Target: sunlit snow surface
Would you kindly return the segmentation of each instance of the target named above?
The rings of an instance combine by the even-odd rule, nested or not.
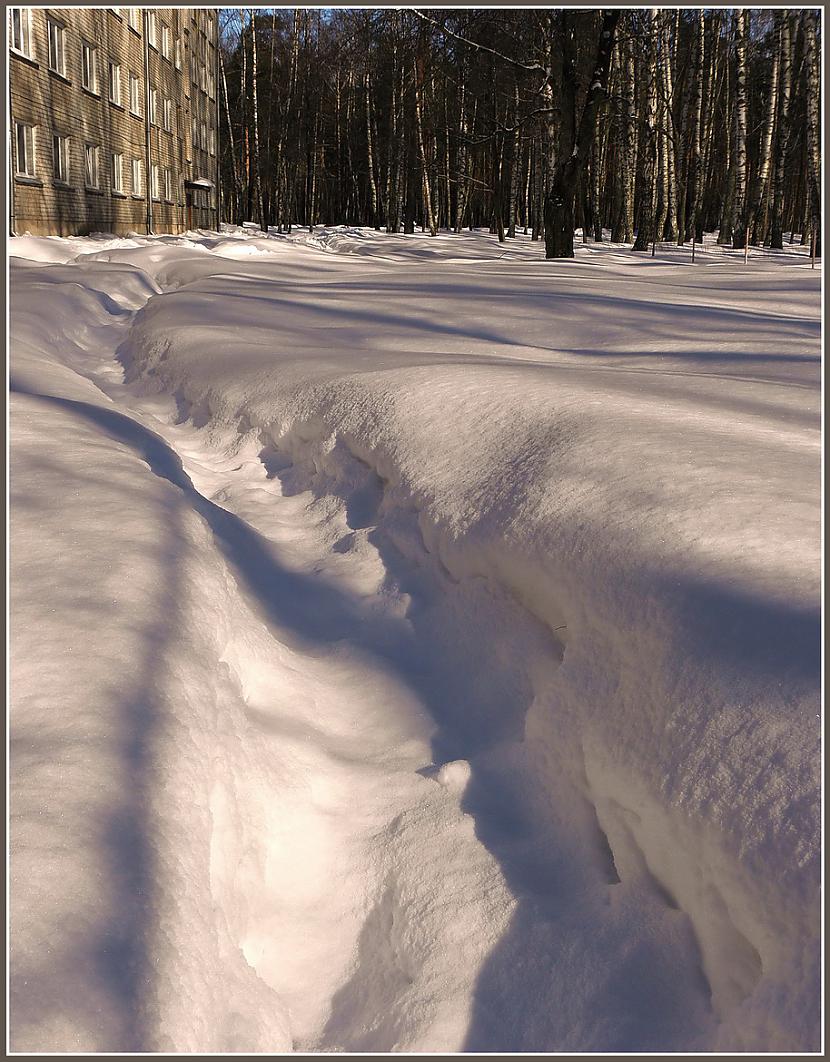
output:
[[[11,1049],[18,1051],[553,1051],[816,1050],[819,1046],[819,616],[820,278],[801,247],[750,253],[662,246],[652,258],[615,245],[577,244],[575,261],[544,262],[540,243],[471,234],[431,238],[342,228],[282,236],[238,230],[155,238],[11,239]]]

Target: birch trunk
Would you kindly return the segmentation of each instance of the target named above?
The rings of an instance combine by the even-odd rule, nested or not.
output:
[[[735,123],[733,164],[734,168],[734,195],[732,209],[732,244],[734,248],[744,248],[746,240],[747,140],[746,56],[747,36],[747,11],[739,8],[735,14]]]
[[[780,60],[780,46],[774,50],[769,84],[765,119],[760,141],[758,166],[748,198],[747,207],[747,238],[753,243],[758,243],[756,230],[758,213],[765,195],[770,169],[773,138],[778,101],[778,95]]]
[[[786,168],[789,145],[789,119],[792,78],[792,41],[790,15],[788,11],[779,11],[776,16],[778,24],[778,43],[780,58],[779,105],[778,109],[776,154],[772,182],[772,201],[768,247],[775,249],[783,249],[783,236],[782,217]]]
[[[820,81],[819,58],[815,12],[809,8],[802,14],[804,33],[804,58],[807,104],[807,164],[810,219],[813,236],[816,241],[818,256],[820,243],[821,180]]]

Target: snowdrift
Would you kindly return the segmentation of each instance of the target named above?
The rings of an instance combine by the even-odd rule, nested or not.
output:
[[[819,1036],[820,719],[818,280],[798,257],[765,255],[745,266],[719,248],[703,249],[693,268],[672,248],[651,259],[613,248],[585,247],[574,263],[544,263],[529,240],[504,251],[485,237],[402,238],[342,229],[295,237],[191,234],[185,239],[124,241],[85,252],[72,263],[37,268],[39,284],[80,285],[86,300],[116,298],[126,313],[140,307],[120,341],[117,355],[132,393],[175,396],[179,420],[201,428],[224,453],[253,453],[285,493],[338,499],[347,525],[332,548],[346,555],[370,543],[382,560],[388,583],[409,596],[408,621],[448,668],[459,661],[470,678],[443,707],[444,760],[465,760],[459,787],[471,808],[486,804],[488,779],[510,787],[549,857],[550,897],[584,891],[573,948],[615,904],[615,933],[627,924],[634,940],[667,938],[697,957],[704,988],[688,1016],[685,1046],[705,1050],[816,1050]],[[560,1043],[534,1041],[534,1017],[516,997],[527,1040],[499,1045],[497,1028],[468,1049],[605,1049],[601,1020],[573,1015]],[[514,993],[507,970],[530,941],[514,918],[513,934],[480,983],[485,996]],[[73,332],[65,320],[49,337],[26,325],[32,348],[53,350]],[[94,377],[89,343],[61,364]],[[39,261],[63,261],[61,249],[33,250],[20,252]],[[602,979],[602,932],[596,931],[593,976]],[[94,337],[94,314],[82,305],[76,312]],[[545,990],[561,993],[565,964]]]

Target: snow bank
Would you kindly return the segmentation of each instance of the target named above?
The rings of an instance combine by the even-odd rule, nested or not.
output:
[[[547,626],[564,662],[536,691],[526,724],[535,778],[555,809],[563,769],[595,808],[622,875],[646,876],[692,919],[726,1044],[784,1046],[817,1025],[817,996],[804,1013],[805,984],[816,978],[818,909],[819,449],[817,394],[818,351],[817,280],[795,265],[740,274],[701,265],[693,275],[636,265],[599,272],[578,262],[563,281],[563,266],[525,263],[519,275],[491,266],[481,275],[421,273],[363,283],[353,272],[283,293],[269,278],[208,278],[150,304],[137,319],[124,357],[131,377],[174,391],[201,420],[258,432],[262,445],[287,456],[317,491],[373,497],[365,522],[379,526],[402,553],[428,554],[454,580],[486,579],[506,589]]]
[[[518,981],[564,1001],[553,1047],[585,1050],[630,1045],[635,1011],[607,1009],[607,1024],[590,1025],[611,997],[602,948],[616,957],[611,968],[637,970],[637,947],[661,984],[678,972],[677,994],[640,1042],[659,1050],[670,1033],[701,1050],[815,1050],[819,1033],[819,279],[796,252],[744,265],[718,253],[688,269],[681,250],[640,258],[588,245],[572,263],[544,263],[529,239],[504,250],[485,236],[444,237],[441,243],[341,230],[285,237],[195,234],[166,248],[159,240],[86,251],[70,269],[88,269],[80,315],[92,325],[106,309],[86,288],[101,269],[139,310],[118,350],[131,389],[176,396],[179,412],[232,452],[252,452],[283,493],[342,499],[346,523],[332,548],[344,554],[373,546],[391,582],[411,596],[408,623],[448,670],[455,655],[470,682],[441,704],[444,749],[435,777],[442,791],[485,806],[489,782],[510,786],[553,852],[544,872],[559,907],[560,952],[553,968],[521,903],[479,978],[478,1019],[468,1049],[493,1049],[500,1032],[486,1022],[487,999],[511,998],[516,1018],[506,1050],[552,1046],[507,973],[523,953],[535,979]],[[347,1041],[354,1050],[442,1043],[438,1018],[425,1041],[404,1004],[406,979],[393,992],[403,1025]],[[359,975],[339,1003],[351,1014],[385,1009]],[[679,973],[668,957],[698,954],[706,991],[694,986],[695,962]],[[379,901],[373,942],[389,938],[388,900]],[[572,987],[581,962],[587,972],[580,996]]]

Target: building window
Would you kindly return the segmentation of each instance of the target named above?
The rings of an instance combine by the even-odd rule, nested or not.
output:
[[[151,195],[154,200],[158,200],[160,197],[159,184],[159,166],[156,164],[151,164]]]
[[[121,69],[120,64],[111,61],[108,68],[109,72],[109,100],[114,103],[120,105],[121,101]]]
[[[112,191],[116,193],[123,193],[123,155],[115,152],[111,157],[111,167]]]
[[[170,60],[172,52],[171,47],[171,34],[170,29],[163,21],[161,24],[161,53],[164,58]]]
[[[35,162],[35,135],[34,126],[25,123],[15,122],[16,166],[16,175],[30,177],[36,177]]]
[[[11,28],[11,47],[16,51],[30,58],[32,57],[31,48],[31,35],[30,8],[10,8]]]
[[[127,18],[129,27],[139,34],[141,30],[141,12],[139,8],[133,7],[127,8]]]
[[[133,158],[131,165],[131,184],[133,196],[142,196],[142,164],[140,159]]]
[[[173,184],[172,175],[172,170],[169,168],[165,168],[164,173],[164,198],[168,201],[172,201],[173,196],[172,193]]]
[[[157,46],[156,29],[155,12],[149,10],[146,12],[147,18],[147,36],[148,44],[155,49]]]
[[[212,126],[209,131],[209,152],[211,155],[215,155],[215,131]]]
[[[174,47],[175,67],[180,70],[182,65],[181,56],[181,41],[177,38],[174,43]]]
[[[140,88],[140,83],[139,78],[135,73],[130,73],[129,78],[129,104],[131,113],[138,116],[141,116]]]
[[[69,182],[69,138],[55,133],[52,137],[53,167],[53,180],[65,183]]]
[[[150,87],[149,96],[149,112],[148,117],[151,125],[155,125],[157,121],[157,91],[154,87]]]
[[[163,127],[166,131],[173,132],[173,100],[164,97],[162,114],[163,118]]]
[[[97,93],[98,89],[97,82],[97,49],[92,45],[86,42],[82,42],[82,87],[93,93]]]
[[[48,40],[48,64],[50,69],[65,77],[65,27],[61,24],[47,18]]]
[[[99,148],[96,144],[87,143],[85,146],[85,184],[87,188],[99,189]]]
[[[199,146],[203,149],[206,149],[208,144],[207,137],[207,128],[205,122],[200,122],[200,142]]]

